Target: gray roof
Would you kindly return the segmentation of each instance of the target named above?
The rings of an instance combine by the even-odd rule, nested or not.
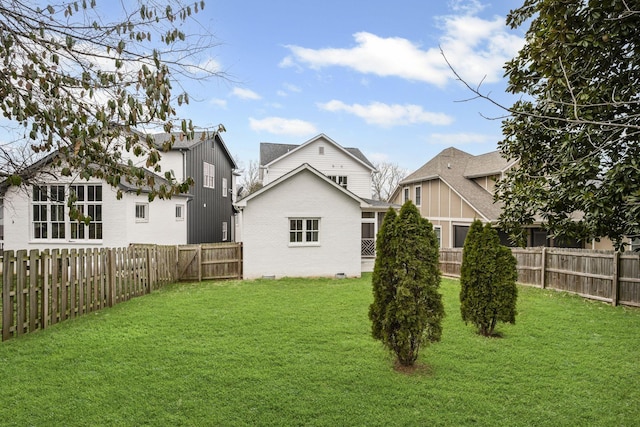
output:
[[[399,188],[407,184],[435,179],[441,179],[481,214],[491,221],[495,221],[500,214],[502,205],[494,202],[493,195],[476,183],[471,178],[500,174],[514,164],[501,157],[499,152],[493,152],[482,155],[476,156],[452,147],[444,150],[399,183]]]
[[[272,143],[262,142],[264,143],[260,143],[260,165],[263,166],[268,164],[300,146],[301,145]],[[375,169],[375,167],[358,148],[346,147],[341,147],[354,157],[373,169]]]

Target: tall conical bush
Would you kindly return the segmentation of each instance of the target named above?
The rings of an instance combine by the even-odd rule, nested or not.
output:
[[[399,363],[404,366],[411,366],[417,360],[421,346],[426,343],[439,341],[442,333],[441,321],[444,316],[444,309],[441,295],[438,291],[440,285],[439,256],[438,241],[431,223],[422,217],[413,203],[409,201],[402,206],[398,216],[389,211],[378,234],[376,261],[372,280],[374,300],[370,307],[369,316],[372,322],[372,336],[380,341],[396,355]]]
[[[475,220],[470,228],[464,243],[460,282],[461,286],[460,295],[460,308],[463,321],[475,325],[479,334],[486,336],[493,336],[498,321],[515,324],[517,293],[516,281],[517,277],[516,260],[509,249],[501,245],[497,231],[492,228],[490,224],[483,226],[480,220]]]

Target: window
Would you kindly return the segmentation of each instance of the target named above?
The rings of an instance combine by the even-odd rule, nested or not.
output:
[[[228,239],[228,223],[226,222],[222,222],[222,241],[227,241]]]
[[[185,220],[184,219],[184,205],[181,205],[179,204],[175,206],[175,216],[177,221]]]
[[[70,224],[71,232],[71,238],[75,240],[94,240],[103,238],[102,221],[102,185],[73,185],[69,187],[70,195],[75,196],[76,200],[74,204],[80,213],[88,217],[90,220],[89,224],[75,221]]]
[[[632,237],[631,240],[631,251],[640,251],[640,237]]]
[[[228,183],[227,178],[222,178],[222,195],[223,197],[227,197],[228,189]]]
[[[434,226],[434,231],[436,235],[438,242],[438,247],[440,248],[442,247],[441,232],[441,227],[439,226]]]
[[[148,213],[149,215],[148,208],[148,203],[136,203],[135,208],[135,216],[136,222],[148,222],[149,218]]]
[[[319,146],[319,155],[324,155],[324,146]]]
[[[406,186],[403,190],[404,194],[403,203],[409,200],[410,198],[410,189],[407,187]]]
[[[416,186],[415,189],[415,204],[416,206],[420,206],[421,204],[421,188],[420,186]]]
[[[308,219],[296,218],[289,220],[290,224],[290,243],[298,244],[313,243],[317,243],[319,240],[319,219]]]
[[[69,238],[75,240],[102,239],[102,185],[72,185],[67,188],[65,185],[46,185],[44,186],[34,186],[32,190],[32,239],[40,239],[63,240]],[[83,222],[71,221],[68,214],[66,202],[67,198],[67,191],[74,199],[74,205],[82,215],[89,217],[90,221],[88,225]]]
[[[333,181],[344,188],[347,188],[347,176],[343,176],[329,175],[328,177]]]
[[[203,187],[208,188],[215,188],[215,165],[203,161]]]

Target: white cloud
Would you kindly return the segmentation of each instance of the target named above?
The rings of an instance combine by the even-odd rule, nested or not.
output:
[[[227,107],[227,101],[223,99],[216,98],[209,100],[209,104],[215,106],[222,108],[224,108],[223,109]]]
[[[255,131],[264,131],[273,134],[279,135],[302,136],[317,134],[318,132],[317,128],[312,123],[297,119],[289,119],[278,117],[269,117],[262,119],[249,118],[250,128]]]
[[[474,133],[454,133],[450,134],[434,133],[429,136],[429,140],[431,143],[449,146],[471,144],[481,144],[491,142],[497,142],[496,137],[491,135]]]
[[[233,95],[241,99],[254,100],[258,100],[262,98],[260,95],[253,91],[249,89],[247,89],[235,87],[232,92],[232,96]]]
[[[496,17],[490,20],[483,19],[473,15],[483,8],[476,0],[462,4],[458,1],[453,3],[452,7],[462,14],[442,16],[436,19],[442,32],[437,45],[424,48],[417,43],[401,37],[390,37],[384,38],[368,32],[358,32],[353,35],[356,45],[349,48],[327,48],[315,49],[292,45],[286,45],[292,54],[281,60],[280,67],[304,65],[312,69],[320,69],[333,66],[345,67],[364,74],[372,74],[384,77],[394,76],[412,81],[419,81],[439,86],[443,86],[454,77],[441,54],[440,47],[449,61],[463,78],[472,83],[478,83],[483,79],[489,83],[498,81],[502,78],[504,62],[513,57],[524,42],[522,38],[510,32],[506,26],[503,17]]]
[[[195,74],[202,73],[218,73],[222,72],[222,68],[220,63],[212,58],[210,58],[198,64],[187,65],[186,67],[190,72]]]
[[[448,125],[453,122],[453,118],[443,113],[436,113],[425,111],[420,105],[406,104],[402,105],[396,104],[391,105],[378,102],[373,102],[367,105],[355,104],[349,105],[337,100],[333,100],[326,103],[321,103],[317,104],[319,108],[332,112],[347,112],[363,119],[366,123],[386,127],[402,125],[425,123],[436,125]]]

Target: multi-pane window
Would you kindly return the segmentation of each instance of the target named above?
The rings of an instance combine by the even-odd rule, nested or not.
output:
[[[438,246],[439,248],[442,247],[441,238],[441,227],[439,226],[434,226],[434,231],[436,235],[438,242]]]
[[[228,189],[228,183],[227,178],[222,178],[222,195],[223,197],[227,197]]]
[[[330,175],[329,178],[341,186],[345,188],[347,188],[347,176],[342,176]]]
[[[76,197],[74,204],[80,213],[89,219],[89,223],[73,221],[70,225],[72,239],[83,240],[87,239],[92,240],[103,239],[102,196],[102,185],[70,185],[69,190],[70,194]]]
[[[222,241],[227,241],[228,239],[228,223],[226,222],[222,222]]]
[[[136,222],[148,222],[149,218],[148,213],[148,203],[136,203],[135,208],[135,214]]]
[[[414,199],[416,207],[421,205],[421,188],[420,186],[416,186],[415,189],[415,199]]]
[[[297,218],[289,220],[290,224],[290,243],[313,243],[319,241],[319,219],[311,219]]]
[[[410,198],[410,189],[407,187],[406,186],[403,190],[404,195],[403,196],[403,202],[405,202],[409,200]]]
[[[56,185],[34,186],[32,194],[32,227],[34,239],[63,239],[68,238],[76,240],[95,239],[102,239],[102,185],[72,185],[67,188],[65,185]],[[67,192],[75,200],[74,205],[83,216],[88,217],[90,221],[88,225],[84,222],[71,221],[67,212]]]
[[[215,165],[203,161],[203,187],[208,188],[215,188]]]
[[[176,220],[181,221],[179,220],[184,220],[184,205],[179,204],[175,206],[175,214]]]

